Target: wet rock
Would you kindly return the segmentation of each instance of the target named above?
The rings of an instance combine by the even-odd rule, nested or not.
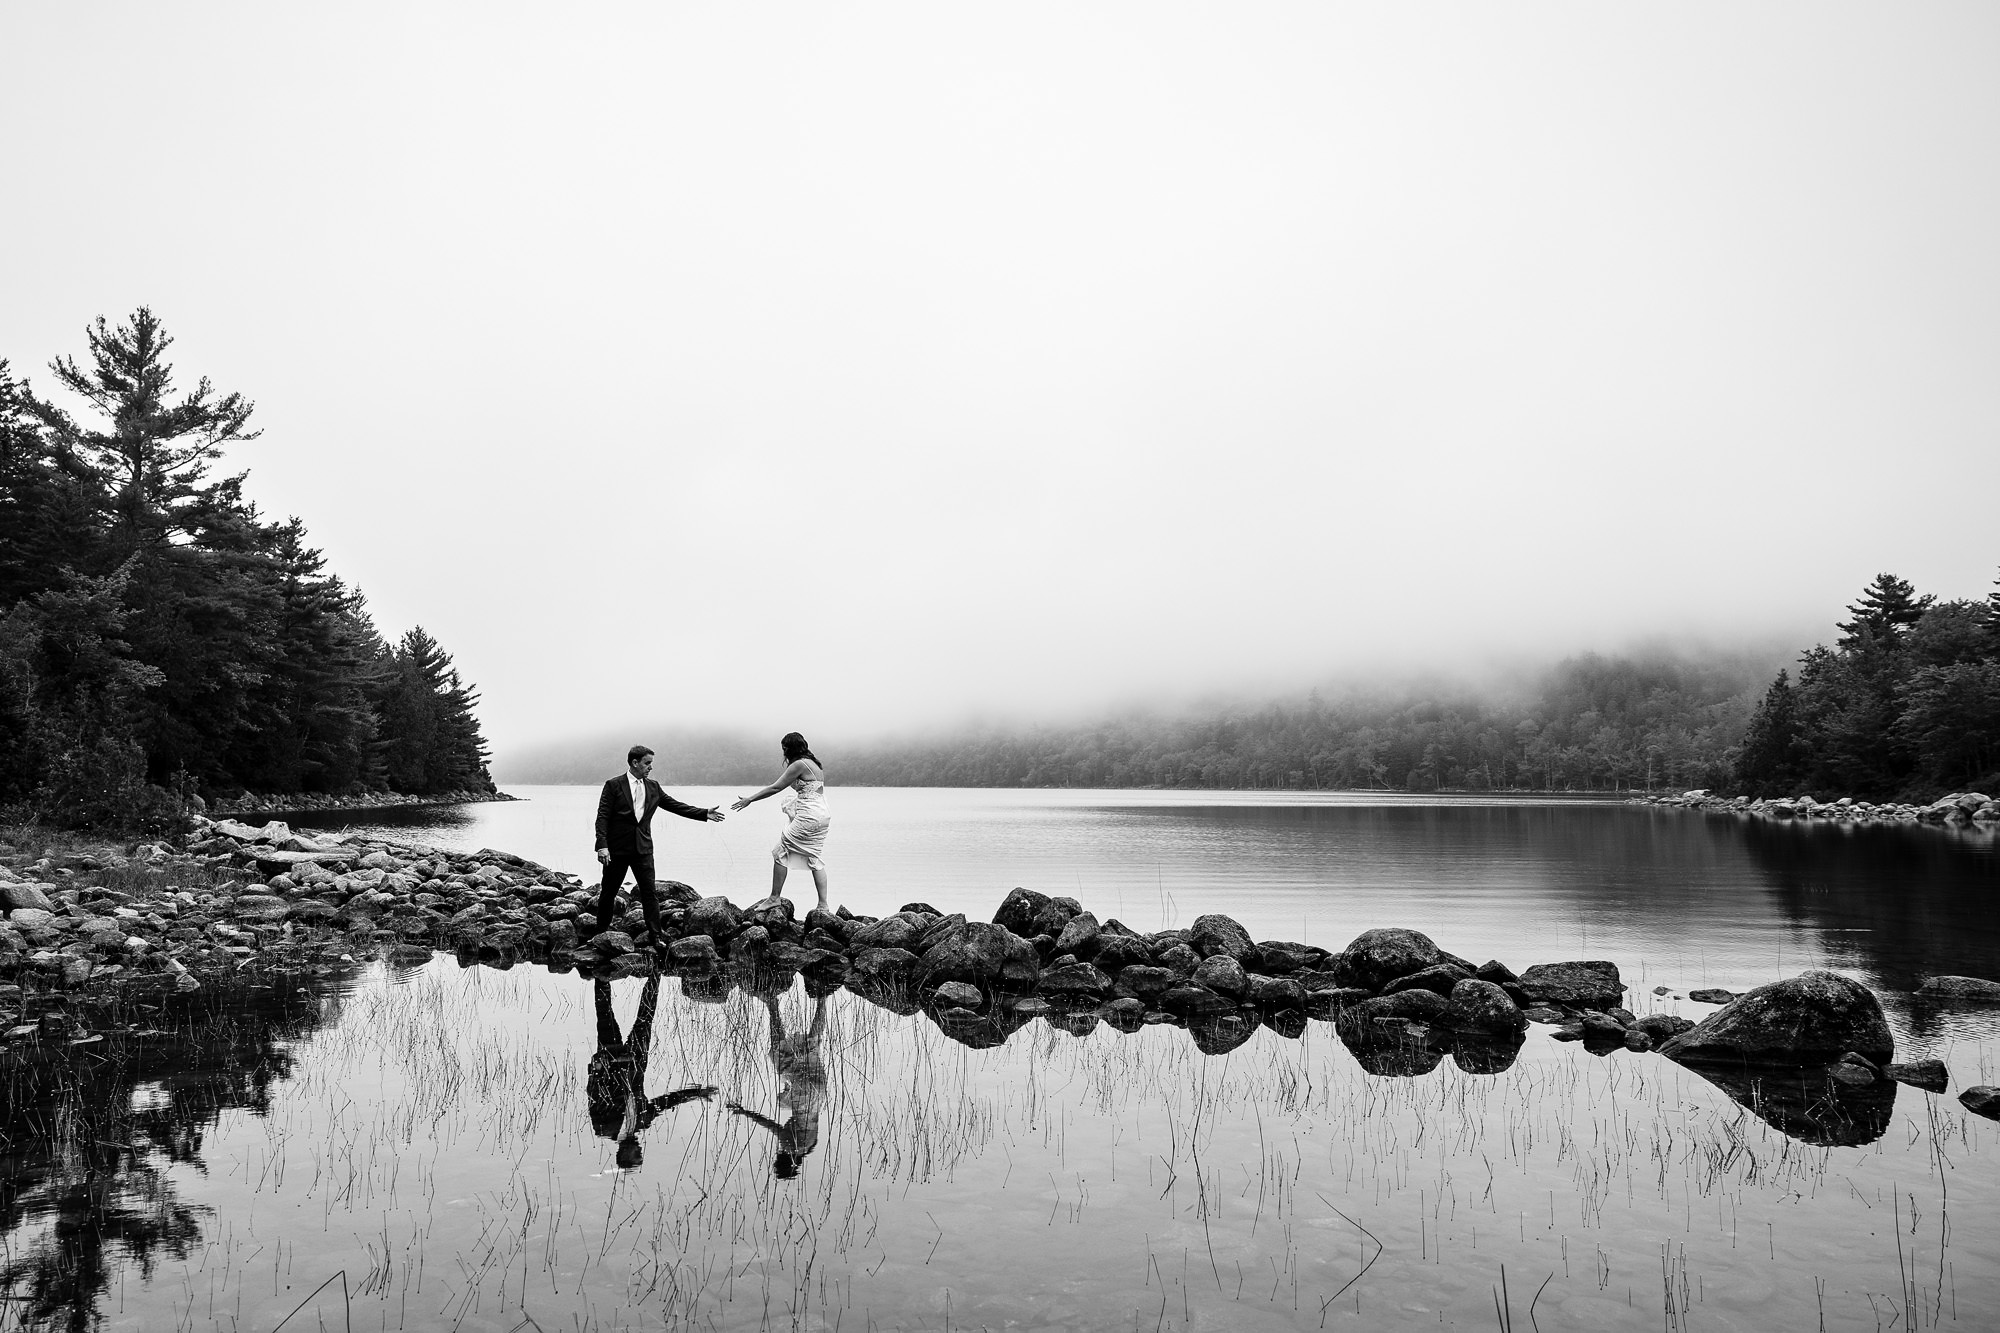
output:
[[[1040,912],[1050,901],[1047,896],[1018,886],[1005,897],[993,916],[993,924],[999,925],[1021,938],[1030,938],[1037,933],[1035,923]]]
[[[1030,996],[1014,1002],[1009,1008],[1012,1014],[1024,1020],[1035,1017],[1045,1016],[1053,1012],[1053,1006],[1040,997]]]
[[[1439,963],[1391,981],[1383,987],[1383,994],[1391,994],[1408,989],[1427,989],[1449,998],[1459,982],[1470,977],[1469,971],[1453,963]]]
[[[1448,997],[1448,1006],[1441,1021],[1455,1031],[1480,1034],[1521,1033],[1528,1025],[1519,1008],[1498,984],[1476,978],[1465,978],[1455,984]]]
[[[1364,932],[1332,961],[1332,970],[1344,985],[1380,992],[1390,982],[1443,962],[1441,952],[1429,937],[1417,931],[1400,928],[1383,928]]]
[[[933,999],[941,1006],[954,1006],[969,1010],[977,1010],[984,1001],[979,988],[961,981],[947,981],[936,989]]]
[[[1696,1025],[1690,1020],[1680,1016],[1656,1013],[1638,1018],[1633,1026],[1650,1037],[1656,1046],[1670,1038],[1692,1029]]]
[[[1118,988],[1144,1000],[1152,1000],[1179,981],[1179,976],[1169,969],[1143,964],[1133,964],[1122,969],[1116,974],[1115,984]]]
[[[1561,1024],[1567,1022],[1567,1016],[1562,1011],[1546,1005],[1530,1005],[1522,1009],[1523,1016],[1532,1023],[1545,1024]]]
[[[1644,1052],[1653,1049],[1654,1041],[1645,1031],[1635,1028],[1623,1030],[1622,1043],[1626,1050],[1637,1052]]]
[[[1269,940],[1258,942],[1255,947],[1256,966],[1251,970],[1275,977],[1296,975],[1324,956],[1323,951],[1292,941]]]
[[[1077,962],[1064,966],[1053,967],[1041,973],[1039,987],[1042,995],[1059,1000],[1089,1000],[1093,1002],[1111,989],[1110,979],[1099,969],[1088,963]]]
[[[1503,986],[1512,983],[1518,983],[1520,979],[1510,968],[1496,960],[1489,960],[1475,970],[1474,977]]]
[[[578,939],[576,927],[573,920],[565,919],[551,923],[547,938],[549,948],[554,951],[566,952],[576,947]]]
[[[695,934],[676,939],[667,946],[668,957],[677,968],[701,971],[715,968],[720,962],[720,956],[713,938],[705,934]],[[599,935],[600,947],[604,937]]]
[[[755,958],[766,952],[770,946],[771,938],[769,931],[762,925],[747,925],[731,940],[729,945],[732,956]]]
[[[1699,988],[1688,991],[1688,999],[1696,1002],[1719,1005],[1727,1004],[1736,997],[1734,993],[1722,988]]]
[[[1035,989],[1040,973],[1039,960],[1032,944],[1001,925],[987,922],[962,922],[930,944],[921,957],[921,976],[925,985],[937,985],[947,981],[959,981],[990,990],[1023,991]]]
[[[1204,958],[1225,955],[1239,961],[1253,950],[1254,945],[1247,931],[1232,918],[1221,914],[1207,914],[1197,918],[1189,930],[1188,944]]]
[[[1882,1071],[1886,1076],[1896,1081],[1934,1093],[1943,1093],[1948,1089],[1949,1074],[1944,1062],[1934,1059],[1913,1062],[1888,1064]]]
[[[924,931],[924,923],[910,916],[897,914],[854,930],[849,939],[855,949],[887,949],[908,950],[910,946],[918,942]]]
[[[1072,954],[1084,959],[1092,956],[1101,931],[1097,917],[1085,910],[1069,920],[1057,936],[1055,948],[1057,954]]]
[[[1151,950],[1144,941],[1135,937],[1113,934],[1106,930],[1099,934],[1090,961],[1109,974],[1115,975],[1128,966],[1152,964],[1153,959]]]
[[[1255,1006],[1267,1016],[1288,1011],[1303,1012],[1307,995],[1297,982],[1287,977],[1273,977],[1250,975],[1241,998]]]
[[[1532,1001],[1572,1010],[1602,1010],[1618,1005],[1625,989],[1615,963],[1603,960],[1586,960],[1533,965],[1521,975],[1520,985]]]
[[[1960,1094],[1959,1101],[1967,1110],[1984,1117],[2000,1120],[2000,1087],[1981,1085],[1968,1088]]]
[[[2000,982],[1965,976],[1933,976],[1924,979],[1918,993],[1927,998],[1989,1002],[2000,1002]]]
[[[907,950],[895,947],[861,948],[851,959],[849,980],[873,987],[907,988],[914,979],[919,963],[918,957]]]
[[[632,937],[623,931],[611,930],[597,933],[590,941],[591,947],[600,954],[610,956],[632,951],[636,946]],[[713,953],[713,941],[709,940],[709,949]]]
[[[713,941],[723,941],[734,935],[741,926],[742,912],[724,896],[704,897],[688,907],[681,929],[687,934],[707,936]]]
[[[1234,957],[1224,953],[1216,953],[1205,958],[1192,975],[1193,984],[1232,998],[1242,995],[1248,983],[1244,968]]]
[[[789,898],[779,896],[765,898],[744,909],[740,919],[745,927],[754,925],[763,927],[770,937],[783,938],[794,923],[794,905]]]
[[[1894,1043],[1878,999],[1865,987],[1836,973],[1812,971],[1751,990],[1660,1047],[1661,1053],[1683,1063],[1705,1063],[1726,1060],[1773,1065],[1801,1066],[1825,1063],[1853,1050],[1880,1064],[1893,1057]]]
[[[1190,977],[1202,961],[1201,956],[1183,942],[1177,942],[1156,953],[1155,961],[1158,965],[1169,969],[1182,977]]]

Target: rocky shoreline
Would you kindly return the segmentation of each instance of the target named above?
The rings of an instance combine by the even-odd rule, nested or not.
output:
[[[337,810],[348,811],[515,801],[521,799],[503,792],[467,789],[460,791],[421,796],[392,792],[365,792],[336,795],[319,793],[262,794],[247,793],[239,797],[208,803],[208,813],[222,817],[250,814],[278,815]]]
[[[2000,801],[1978,792],[1952,793],[1924,805],[1858,802],[1847,796],[1831,802],[1816,801],[1811,795],[1763,799],[1717,796],[1702,788],[1675,795],[1652,795],[1633,797],[1630,803],[1729,812],[1776,820],[1821,820],[1843,822],[1915,823],[1939,825],[2000,825]]]
[[[1297,1038],[1311,1021],[1327,1022],[1370,1074],[1424,1074],[1448,1056],[1469,1073],[1496,1073],[1511,1066],[1532,1022],[1597,1054],[1656,1051],[1697,1070],[1786,1132],[1818,1142],[1865,1142],[1886,1129],[1895,1081],[1942,1093],[1947,1071],[1938,1061],[1897,1064],[1883,1008],[1867,988],[1831,972],[1810,972],[1747,992],[1655,990],[1653,995],[1721,1006],[1698,1023],[1671,1013],[1634,1014],[1614,962],[1555,960],[1522,969],[1452,956],[1414,929],[1369,929],[1339,951],[1287,940],[1256,941],[1227,915],[1203,914],[1187,928],[1140,933],[1073,900],[1016,888],[987,922],[914,902],[881,919],[813,909],[800,919],[791,900],[771,897],[744,907],[673,881],[662,882],[662,938],[642,948],[643,915],[636,906],[596,933],[595,886],[497,849],[459,855],[385,840],[353,842],[204,817],[182,843],[28,858],[1,853],[0,996],[5,1051],[101,1041],[104,1028],[142,1022],[146,996],[345,970],[370,957],[419,966],[448,949],[463,967],[533,965],[611,978],[670,971],[693,1000],[724,1000],[738,986],[766,993],[800,979],[817,996],[843,987],[898,1014],[924,1013],[950,1038],[977,1049],[996,1045],[1036,1018],[1080,1035],[1102,1025],[1125,1032],[1172,1023],[1210,1055],[1240,1047],[1261,1026]],[[1923,993],[1934,1002],[2000,1003],[2000,984],[1971,978],[1930,978]],[[2000,1090],[1971,1088],[1960,1099],[1981,1114],[2000,1114]]]

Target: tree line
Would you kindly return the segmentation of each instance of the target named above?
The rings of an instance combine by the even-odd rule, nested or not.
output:
[[[162,823],[192,795],[491,791],[474,689],[461,680],[449,654],[420,627],[386,643],[369,617],[363,596],[329,571],[298,518],[269,522],[243,495],[244,474],[217,475],[225,447],[256,439],[249,399],[217,392],[206,378],[179,394],[166,354],[173,342],[149,308],[114,327],[101,317],[88,328],[85,358],[58,357],[49,367],[54,384],[82,404],[79,417],[37,392],[0,358],[0,805],[17,814],[71,826],[140,827]]]
[[[828,753],[836,781],[864,785],[912,785],[1463,791],[1601,791],[1717,785],[1727,777],[1729,752],[1754,708],[1764,663],[1748,658],[1588,654],[1563,661],[1514,696],[1437,686],[1296,696],[1257,703],[1217,703],[1169,716],[1139,711],[1080,726],[985,729],[947,739],[865,745],[842,759]]]
[[[1782,670],[1764,693],[1750,721],[1732,772],[1736,789],[1754,796],[1805,794],[1875,800],[1926,800],[1950,790],[1993,790],[2000,785],[2000,584],[1986,600],[1937,600],[1890,573],[1882,573],[1862,591],[1832,648],[1819,644],[1801,655],[1796,675]]]

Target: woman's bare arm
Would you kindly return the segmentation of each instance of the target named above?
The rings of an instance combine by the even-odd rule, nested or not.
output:
[[[806,760],[801,759],[792,761],[772,784],[749,796],[740,798],[732,805],[732,811],[738,811],[755,802],[776,794],[789,786],[806,771]]]

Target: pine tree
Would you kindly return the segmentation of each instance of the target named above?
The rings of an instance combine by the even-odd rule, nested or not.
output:
[[[1917,597],[1911,584],[1887,572],[1882,572],[1866,587],[1858,601],[1846,609],[1855,618],[1838,626],[1844,632],[1838,646],[1851,647],[1867,633],[1884,642],[1893,642],[1928,609],[1934,599],[1929,595]]]

